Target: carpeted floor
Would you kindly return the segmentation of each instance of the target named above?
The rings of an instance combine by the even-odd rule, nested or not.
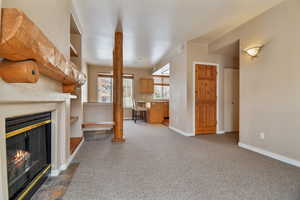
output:
[[[178,134],[161,125],[150,125],[140,122],[136,124],[129,122],[125,123],[126,143],[120,144],[112,144],[110,138],[106,135],[101,136],[97,139],[86,142],[82,147],[76,158],[75,162],[81,162],[63,199],[68,200],[300,200],[300,169],[260,155],[237,147],[235,134],[221,135],[212,135],[192,137],[185,137]]]

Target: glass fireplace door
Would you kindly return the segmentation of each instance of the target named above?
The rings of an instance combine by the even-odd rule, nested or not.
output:
[[[37,126],[39,125],[33,125],[31,129],[11,137],[7,138],[6,142],[7,152],[7,165],[8,181],[9,199],[15,199],[24,189],[28,187],[36,176],[41,173],[44,169],[48,167],[51,162],[51,135],[49,134],[51,130],[51,124],[50,123]]]
[[[28,137],[24,134],[20,135],[18,135],[7,140],[7,165],[9,193],[10,198],[14,196],[26,183],[28,180],[27,175],[28,177],[28,172],[31,168],[30,155],[27,143],[28,143]]]

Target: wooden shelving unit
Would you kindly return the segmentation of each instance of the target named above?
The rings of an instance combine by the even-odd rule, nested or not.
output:
[[[70,136],[69,140],[70,144],[70,155],[77,151],[76,150],[80,144],[83,138],[83,133],[81,125],[82,125],[83,115],[83,107],[82,92],[81,88],[76,88],[76,89],[72,94],[72,96],[70,104]],[[75,21],[72,15],[70,17],[71,24],[70,29],[70,58],[73,63],[77,66],[77,71],[82,71],[82,41],[81,34]]]

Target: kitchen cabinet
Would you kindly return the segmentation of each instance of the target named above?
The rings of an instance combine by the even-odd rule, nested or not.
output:
[[[153,94],[154,92],[154,83],[153,78],[140,78],[139,83],[139,92],[142,94]]]
[[[169,102],[161,102],[163,103],[163,107],[164,117],[165,119],[169,118]]]
[[[157,124],[163,123],[164,119],[169,117],[169,103],[167,102],[149,102],[147,106],[147,121],[148,123]]]

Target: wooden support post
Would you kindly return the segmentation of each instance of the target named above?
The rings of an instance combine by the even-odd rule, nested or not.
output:
[[[116,32],[115,35],[115,40],[113,56],[113,100],[114,124],[115,122],[114,131],[114,136],[112,140],[112,142],[124,142],[125,140],[123,137],[123,33],[121,32]]]

